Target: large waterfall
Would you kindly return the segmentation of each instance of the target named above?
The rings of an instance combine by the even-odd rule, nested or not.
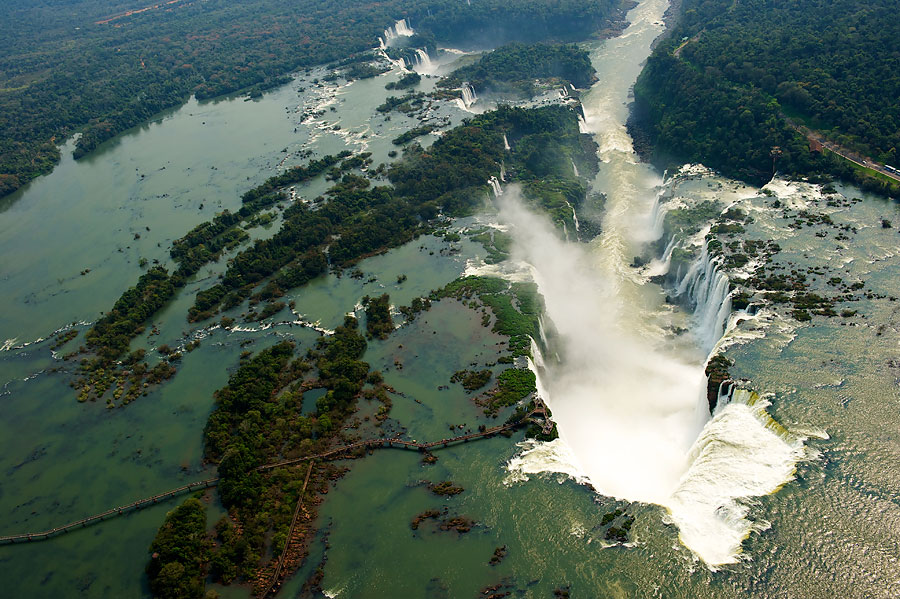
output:
[[[693,310],[695,319],[694,333],[701,347],[707,351],[711,351],[716,343],[723,335],[728,317],[731,311],[731,303],[728,277],[719,270],[721,259],[710,255],[705,244],[700,255],[693,263],[677,285],[676,296],[687,298]]]
[[[678,527],[681,541],[711,568],[737,561],[742,539],[762,525],[749,519],[746,499],[773,492],[791,477],[796,463],[803,456],[803,440],[780,428],[765,411],[766,401],[741,389],[709,416],[704,368],[709,353],[722,335],[731,309],[728,278],[718,269],[718,260],[704,249],[676,285],[687,311],[674,310],[663,301],[664,293],[630,262],[661,234],[662,195],[672,192],[673,179],[666,181],[637,160],[625,128],[627,94],[649,51],[649,44],[660,31],[666,0],[645,0],[628,14],[632,23],[621,37],[608,40],[591,56],[600,80],[583,98],[582,130],[592,134],[600,149],[600,172],[593,187],[607,196],[601,234],[589,244],[567,243],[544,217],[525,209],[514,186],[498,195],[501,222],[509,226],[515,243],[513,258],[528,263],[556,332],[550,354],[559,358],[532,366],[540,371],[541,391],[552,410],[561,437],[550,443],[529,443],[509,465],[512,480],[543,471],[566,473],[604,495],[663,506],[665,519]],[[664,273],[675,245],[672,239],[657,266]],[[694,334],[678,336],[668,332],[687,328]]]

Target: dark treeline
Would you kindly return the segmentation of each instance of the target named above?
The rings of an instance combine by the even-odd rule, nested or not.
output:
[[[896,163],[900,134],[900,25],[894,0],[878,0],[862,5],[850,0],[802,0],[788,3],[766,0],[732,2],[721,0],[684,0],[680,24],[655,51],[635,87],[638,122],[647,130],[659,154],[678,160],[699,160],[729,175],[757,183],[768,180],[775,168],[782,173],[811,174],[826,172],[852,178],[874,191],[890,191],[878,180],[857,174],[842,160],[810,154],[805,139],[784,121],[784,113],[829,136],[834,141],[885,163]]]
[[[179,2],[110,20],[136,5],[115,0],[36,2],[12,0],[0,4],[0,159],[0,196],[11,192],[33,178],[50,170],[60,157],[55,145],[80,128],[84,131],[76,147],[76,158],[90,152],[104,141],[167,108],[178,106],[194,93],[200,100],[256,86],[254,94],[281,81],[285,72],[334,61],[376,45],[376,37],[397,18],[409,17],[414,27],[442,39],[461,41],[479,39],[483,34],[501,29],[506,40],[580,36],[604,25],[615,12],[615,1],[480,0],[470,6],[457,0],[391,0],[374,4],[357,0],[299,0],[290,4],[274,0]]]
[[[478,62],[456,70],[438,84],[442,87],[459,87],[464,82],[471,84],[478,93],[488,92],[511,93],[532,96],[535,91],[534,79],[560,79],[579,88],[589,87],[595,80],[594,71],[587,52],[574,45],[530,44],[513,43],[502,47],[483,55]]]

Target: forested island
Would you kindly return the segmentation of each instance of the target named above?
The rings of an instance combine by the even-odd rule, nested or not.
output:
[[[165,109],[180,105],[193,95],[202,100],[249,88],[261,90],[281,82],[284,75],[298,69],[344,59],[351,54],[377,46],[377,37],[398,18],[408,17],[422,33],[453,44],[480,44],[486,40],[529,41],[548,39],[567,41],[583,38],[621,18],[623,3],[616,0],[565,1],[483,0],[472,4],[451,0],[392,0],[383,3],[307,0],[289,5],[274,0],[174,2],[137,8],[125,2],[90,0],[56,6],[9,2],[0,7],[0,128],[0,196],[8,194],[37,176],[49,172],[59,160],[58,144],[75,132],[82,132],[75,149],[76,158],[86,155],[103,142]]]
[[[654,52],[635,86],[636,109],[632,128],[640,139],[646,133],[661,164],[694,161],[703,163],[727,175],[760,185],[777,173],[818,177],[837,176],[860,183],[864,188],[895,196],[900,195],[900,185],[886,176],[852,164],[830,152],[823,153],[800,132],[799,124],[868,159],[897,166],[900,141],[900,26],[894,2],[883,0],[861,6],[852,0],[744,3],[683,1],[676,26]]]
[[[570,84],[577,88],[588,88],[596,79],[587,52],[574,45],[530,44],[514,43],[496,49],[481,56],[477,63],[459,68],[440,81],[439,86],[447,88],[458,87],[467,82],[480,94],[488,92],[528,97],[532,97],[536,92],[535,79],[550,80],[564,86]]]

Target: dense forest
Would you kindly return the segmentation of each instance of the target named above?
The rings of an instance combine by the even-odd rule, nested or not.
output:
[[[594,71],[587,52],[574,45],[534,44],[512,43],[485,54],[476,63],[459,68],[439,83],[441,87],[458,87],[467,81],[479,94],[485,92],[510,93],[530,97],[534,95],[536,88],[535,79],[557,79],[580,88],[589,87],[595,80]]]
[[[383,29],[404,16],[417,28],[444,41],[476,43],[487,35],[498,41],[572,38],[587,35],[620,15],[617,0],[480,0],[470,5],[456,0],[391,0],[374,4],[357,0],[300,0],[290,3],[267,0],[232,2],[225,0],[181,0],[155,5],[134,0],[11,0],[0,5],[0,195],[8,194],[38,175],[49,172],[59,159],[58,144],[75,131],[84,131],[75,150],[76,158],[90,152],[104,141],[167,108],[177,106],[194,93],[200,100],[255,86],[265,87],[292,70],[342,59],[351,54],[374,46]]]
[[[882,162],[895,164],[900,144],[900,30],[896,0],[878,0],[863,4],[849,0],[801,0],[789,3],[764,0],[729,2],[721,0],[684,0],[680,22],[670,37],[657,47],[635,87],[638,120],[656,146],[657,155],[680,161],[701,161],[731,176],[758,183],[769,179],[773,171],[809,174],[826,172],[854,178],[875,191],[884,186],[877,180],[854,173],[844,161],[809,153],[805,138],[786,120],[786,116],[821,133],[841,145]]]

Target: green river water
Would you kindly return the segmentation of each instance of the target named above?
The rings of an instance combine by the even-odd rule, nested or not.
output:
[[[379,452],[353,462],[319,507],[319,533],[301,570],[281,588],[278,597],[296,597],[305,579],[323,562],[323,588],[330,597],[474,597],[493,584],[515,597],[552,597],[555,589],[570,588],[572,597],[893,597],[900,587],[900,480],[899,303],[873,297],[854,305],[860,316],[798,323],[764,313],[732,327],[722,342],[736,364],[731,372],[772,402],[762,424],[800,440],[795,472],[774,493],[739,500],[753,526],[734,562],[711,568],[683,543],[667,507],[599,495],[585,485],[579,468],[535,467],[525,476],[508,465],[522,453],[520,433],[441,450],[435,465],[424,465],[415,452]],[[256,351],[287,337],[308,348],[321,333],[282,322],[296,319],[287,312],[232,332],[189,325],[184,317],[195,293],[222,270],[224,262],[208,267],[153,322],[160,334],[138,337],[133,346],[149,348],[201,338],[200,348],[186,355],[175,379],[120,410],[77,401],[65,374],[48,372],[53,367],[71,368],[39,340],[72,323],[81,330],[140,276],[139,259],[166,261],[169,242],[222,209],[239,207],[241,194],[285,166],[303,162],[297,153],[309,149],[319,156],[345,149],[372,151],[376,165],[389,160],[390,139],[418,123],[394,112],[389,122],[374,109],[388,96],[383,84],[400,76],[395,73],[347,84],[312,84],[325,71],[313,71],[253,102],[232,97],[209,103],[192,102],[112,141],[83,161],[73,162],[68,143],[58,168],[6,199],[0,207],[0,343],[7,341],[0,355],[0,535],[43,530],[213,474],[202,466],[202,429],[213,406],[212,392],[225,384],[243,350]],[[858,230],[847,242],[814,235],[819,229],[788,230],[766,195],[699,169],[666,179],[636,159],[624,129],[629,88],[661,27],[664,0],[644,0],[629,14],[632,25],[621,37],[588,45],[600,82],[581,99],[603,163],[593,186],[609,196],[607,211],[594,214],[607,235],[588,250],[606,257],[617,230],[629,262],[651,218],[653,199],[662,190],[670,207],[711,199],[737,203],[755,216],[746,236],[780,241],[784,257],[804,266],[828,265],[861,279],[876,293],[895,294],[900,267],[897,230],[880,227],[882,216],[900,223],[896,206],[847,187],[838,191],[864,200],[845,207],[826,207],[818,186],[772,182],[770,192],[785,202],[820,209]],[[419,441],[447,437],[449,426],[490,424],[458,384],[444,389],[454,371],[494,364],[500,338],[481,326],[481,315],[446,299],[386,340],[371,342],[365,359],[397,390],[388,425]],[[0,595],[12,597],[149,597],[143,571],[156,530],[178,499],[48,541],[0,548]],[[388,292],[394,305],[403,305],[477,267],[487,252],[466,238],[456,244],[429,235],[359,265],[363,278],[327,276],[288,294],[305,320],[332,329],[366,295]],[[647,341],[700,366],[705,351],[687,337],[666,336],[647,322],[691,327],[692,315],[664,303],[662,289],[641,279],[623,319],[624,326],[647,327]],[[411,518],[432,507],[476,521],[469,533],[442,532],[429,522],[412,531]],[[609,545],[599,518],[618,507],[636,517],[630,544]],[[424,481],[452,480],[466,491],[449,499],[430,494]],[[486,199],[486,214],[454,224],[458,228],[502,220]],[[432,111],[457,123],[466,115],[453,104],[444,102]],[[298,186],[298,194],[313,198],[326,188],[323,180]],[[724,485],[714,469],[704,483],[711,496]],[[508,555],[498,566],[487,565],[495,548],[506,545]],[[246,588],[215,588],[224,597],[248,597]],[[607,457],[589,452],[575,456],[582,466]],[[610,432],[605,421],[589,421],[599,438]],[[325,115],[306,119],[303,110],[323,108]],[[271,235],[278,221],[250,235]],[[212,504],[208,521],[215,522],[222,508]],[[741,460],[766,460],[764,451]]]

